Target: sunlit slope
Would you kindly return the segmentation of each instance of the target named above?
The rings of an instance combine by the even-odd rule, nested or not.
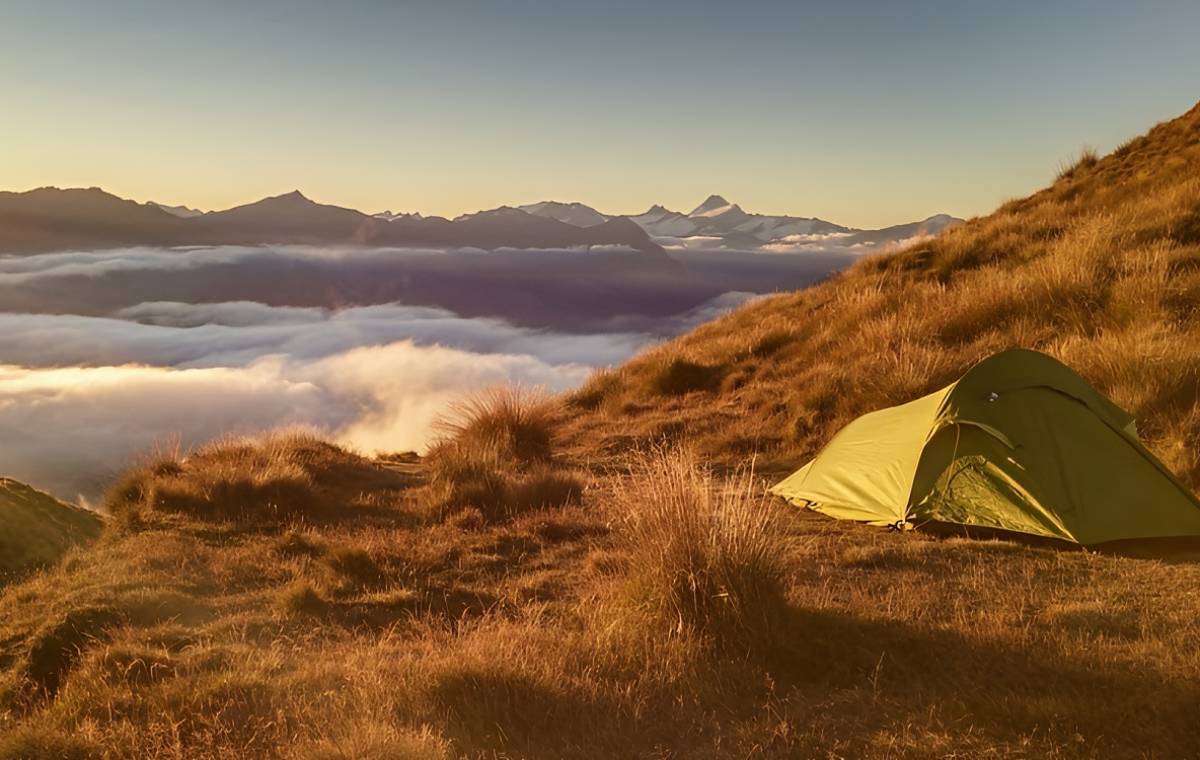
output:
[[[66,504],[29,486],[7,478],[0,478],[0,583],[21,572],[57,561],[68,548],[77,543],[93,539],[99,534],[103,521],[96,513]]]
[[[139,464],[111,488],[105,537],[57,566],[0,590],[0,758],[276,758],[283,760],[672,757],[1037,758],[1169,758],[1194,756],[1200,737],[1195,708],[1200,702],[1200,565],[909,532],[870,530],[762,498],[754,480],[711,477],[705,463],[794,466],[856,414],[939,388],[983,355],[1018,344],[1058,355],[1137,415],[1152,447],[1194,487],[1200,480],[1196,456],[1200,258],[1195,111],[1101,160],[1086,157],[1046,190],[931,242],[868,262],[820,287],[758,303],[605,375],[562,403],[522,391],[498,392],[459,405],[429,456],[371,460],[302,434],[230,440]],[[663,438],[693,442],[703,454],[647,452],[610,469],[614,456]]]
[[[1087,151],[1048,187],[932,239],[898,252],[869,258],[822,285],[757,302],[596,378],[572,399],[580,413],[572,415],[574,445],[582,452],[612,454],[651,439],[688,439],[715,461],[737,465],[757,452],[759,466],[787,468],[812,456],[841,426],[867,411],[911,400],[946,385],[984,356],[1014,346],[1036,348],[1061,359],[1139,419],[1139,430],[1151,448],[1194,489],[1200,484],[1200,407],[1197,403],[1200,357],[1200,106],[1099,158]]]

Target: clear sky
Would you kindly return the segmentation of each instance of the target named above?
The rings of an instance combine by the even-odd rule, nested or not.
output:
[[[858,226],[879,226],[946,212],[969,217],[1047,183],[1059,165],[1086,144],[1105,151],[1200,100],[1200,4],[1194,0],[1090,0],[874,2],[531,1],[425,2],[259,0],[187,2],[166,0],[0,0],[0,189],[98,185],[125,197],[217,209],[298,188],[316,200],[376,211],[386,208],[447,215],[544,199],[580,200],[612,213],[637,213],[656,202],[685,211],[717,192],[755,212],[811,215]]]

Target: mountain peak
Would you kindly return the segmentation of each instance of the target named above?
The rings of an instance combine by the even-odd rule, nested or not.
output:
[[[174,216],[181,218],[192,218],[202,216],[204,212],[182,205],[177,205],[173,206],[152,201],[147,201],[144,205],[156,208]]]
[[[315,204],[298,190],[278,195],[267,196],[255,201],[250,202],[234,208],[296,208],[307,207]]]
[[[585,204],[577,202],[564,202],[549,200],[520,206],[519,209],[532,215],[550,218],[575,226],[588,227],[602,223],[609,218],[595,209]]]
[[[247,204],[241,208],[263,208],[280,210],[289,209],[299,211],[309,209],[314,206],[318,205],[298,190],[293,191],[279,195],[265,197],[258,201]]]
[[[716,210],[732,206],[732,204],[722,196],[713,194],[709,196],[706,200],[691,212],[691,216],[704,215]]]

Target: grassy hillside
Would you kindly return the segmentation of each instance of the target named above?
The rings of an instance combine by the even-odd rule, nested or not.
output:
[[[0,760],[19,758],[599,758],[905,758],[909,757],[1170,758],[1194,756],[1200,741],[1200,565],[878,530],[821,518],[764,496],[761,481],[736,469],[755,455],[770,468],[793,468],[855,414],[938,388],[986,353],[1017,344],[1055,353],[1139,416],[1151,446],[1194,487],[1199,482],[1195,303],[1200,296],[1200,115],[1199,108],[1102,159],[1086,156],[1051,187],[929,243],[868,261],[821,287],[762,301],[595,379],[567,400],[513,392],[483,396],[454,410],[443,440],[425,460],[369,460],[303,435],[229,441],[138,467],[115,485],[106,505],[114,517],[100,542],[0,594]],[[667,441],[694,449],[646,448]]]
[[[59,560],[68,549],[76,544],[94,539],[100,533],[103,523],[100,517],[92,512],[65,504],[44,493],[16,481],[0,477],[0,584],[32,569],[49,565]]]
[[[1046,189],[903,252],[870,258],[821,286],[760,301],[596,378],[574,398],[573,435],[581,453],[618,452],[641,440],[686,438],[713,461],[734,464],[757,452],[761,466],[789,469],[807,460],[842,426],[864,412],[910,400],[946,385],[981,358],[1008,347],[1038,348],[1065,362],[1139,419],[1139,429],[1151,448],[1193,488],[1200,486],[1200,409],[1197,405],[1200,365],[1200,106],[1099,158],[1087,151]]]

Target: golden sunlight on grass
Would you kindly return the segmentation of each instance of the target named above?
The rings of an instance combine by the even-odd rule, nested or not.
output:
[[[854,416],[938,389],[990,352],[1019,345],[1051,352],[1136,416],[1149,446],[1193,488],[1200,486],[1200,179],[1199,108],[1100,159],[1084,158],[1045,190],[904,251],[867,260],[821,286],[760,301],[608,372],[562,400],[514,390],[492,392],[461,405],[427,458],[368,459],[302,434],[227,441],[136,466],[119,482],[107,502],[114,515],[98,540],[0,590],[0,760],[156,758],[217,759],[482,758],[1164,758],[1193,757],[1200,742],[1200,564],[1167,557],[1147,559],[877,529],[828,519],[769,500],[744,467],[792,470]]]
[[[579,503],[584,487],[580,477],[552,461],[557,437],[556,420],[558,402],[540,392],[515,386],[489,389],[465,399],[454,407],[438,424],[443,436],[432,448],[427,458],[431,477],[432,502],[443,512],[465,507],[477,509],[488,521],[504,520],[528,510]]]
[[[688,439],[708,461],[734,466],[755,452],[766,471],[788,471],[815,454],[833,433],[864,412],[905,402],[948,384],[981,358],[1010,347],[1036,348],[1066,362],[1099,390],[1136,415],[1146,443],[1193,488],[1200,486],[1200,460],[1194,454],[1200,416],[1195,390],[1200,373],[1200,179],[1200,107],[1099,159],[1087,154],[1050,187],[1027,198],[1011,201],[994,213],[893,254],[869,258],[826,284],[756,302],[596,378],[571,397],[564,446],[596,458],[665,440]]]
[[[630,477],[620,481],[615,495],[630,553],[630,587],[636,598],[667,623],[663,632],[682,633],[686,628],[712,639],[719,646],[775,646],[785,609],[783,578],[784,547],[773,511],[761,483],[749,471],[732,481],[723,481],[706,472],[693,455],[685,451],[658,450],[638,457]]]

